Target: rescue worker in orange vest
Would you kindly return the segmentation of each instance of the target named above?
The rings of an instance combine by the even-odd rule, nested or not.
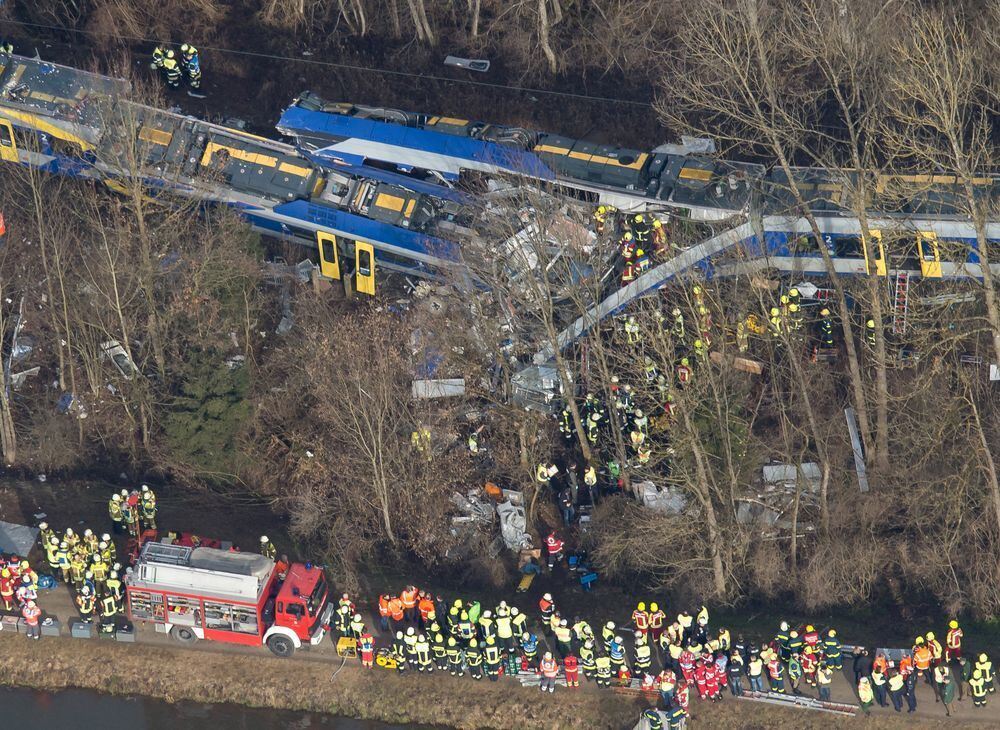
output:
[[[392,597],[389,602],[389,607],[390,617],[393,623],[393,628],[399,630],[405,618],[403,603],[399,597]]]
[[[378,605],[380,630],[384,633],[389,631],[389,618],[391,614],[390,605],[391,597],[387,594],[382,594],[379,598]]]
[[[555,606],[551,593],[544,593],[538,604],[541,613],[543,628],[547,635],[550,633],[550,622],[555,610]]]
[[[417,608],[419,616],[419,623],[422,628],[427,628],[436,616],[435,611],[435,605],[431,596],[425,592],[421,591],[418,598]]]
[[[658,642],[664,626],[665,618],[665,613],[659,609],[658,604],[654,602],[650,605],[649,618],[649,628],[654,642]]]
[[[546,652],[543,657],[540,663],[539,672],[541,676],[540,689],[542,692],[547,691],[551,693],[554,692],[555,680],[558,674],[558,665],[550,652]]]
[[[935,638],[935,634],[932,632],[927,632],[925,639],[925,643],[931,652],[932,666],[936,666],[943,660],[943,649],[941,643]]]
[[[642,635],[643,639],[647,638],[647,633],[649,629],[649,614],[646,609],[646,603],[640,602],[632,614],[632,622],[636,632]]]
[[[414,586],[408,585],[400,594],[400,598],[402,605],[406,622],[411,624],[415,623],[416,615],[417,598],[418,592]]]
[[[949,621],[949,630],[946,636],[945,657],[946,661],[950,662],[956,660],[962,656],[961,644],[963,633],[956,620]]]
[[[931,651],[926,645],[923,637],[917,637],[912,652],[914,667],[917,674],[928,678],[933,655]]]

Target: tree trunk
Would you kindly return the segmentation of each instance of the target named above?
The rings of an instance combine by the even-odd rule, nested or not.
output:
[[[1000,536],[1000,479],[988,440],[972,393],[967,391],[967,398],[975,423],[978,437],[983,449],[983,456],[987,469],[987,473],[994,509],[998,533]]]
[[[550,32],[550,23],[548,17],[548,0],[538,0],[539,41],[543,52],[548,62],[550,72],[555,75],[558,70],[558,65],[557,58],[550,44],[549,34]]]
[[[888,474],[890,468],[889,449],[888,405],[889,399],[887,377],[887,360],[882,303],[879,289],[880,279],[876,275],[869,279],[869,290],[871,301],[872,315],[875,325],[875,350],[873,354],[875,367],[876,433],[876,446],[875,463],[877,468],[883,475]],[[869,237],[869,243],[873,240]]]
[[[473,0],[471,27],[471,37],[478,37],[480,20],[481,6],[481,0]]]
[[[722,555],[722,541],[716,513],[712,498],[712,492],[705,455],[700,445],[697,433],[686,408],[682,407],[685,427],[692,439],[692,451],[695,458],[696,468],[698,476],[697,481],[698,488],[696,493],[705,512],[706,524],[708,528],[709,546],[715,593],[717,598],[724,598],[726,594],[725,570]]]

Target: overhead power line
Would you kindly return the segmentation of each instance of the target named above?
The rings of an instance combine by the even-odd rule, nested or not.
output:
[[[357,72],[460,84],[534,94],[652,108],[652,102],[600,96],[570,92],[516,86],[492,82],[449,77],[381,68],[377,68],[299,57],[279,55],[197,44],[198,48],[218,53],[325,67]],[[94,31],[71,28],[64,26],[34,23],[14,20],[5,20],[1,22],[24,27],[94,36],[101,35]],[[158,44],[160,40],[132,36],[116,35],[117,38],[135,43]]]

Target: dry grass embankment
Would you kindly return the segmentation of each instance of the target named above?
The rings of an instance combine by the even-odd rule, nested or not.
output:
[[[0,684],[55,690],[74,687],[119,694],[139,694],[169,701],[183,700],[322,712],[400,724],[424,723],[461,728],[554,730],[562,728],[631,728],[643,705],[639,700],[606,692],[562,690],[542,698],[535,692],[505,681],[475,683],[437,674],[434,679],[400,675],[376,669],[373,674],[349,664],[331,680],[334,664],[303,659],[286,660],[217,651],[193,650],[63,639],[29,643],[20,635],[0,635],[0,650],[6,661],[0,663]],[[718,728],[796,728],[800,730],[858,727],[858,720],[728,701],[710,708],[695,703],[695,726]],[[888,717],[868,720],[867,727],[914,730],[940,727],[940,721]]]

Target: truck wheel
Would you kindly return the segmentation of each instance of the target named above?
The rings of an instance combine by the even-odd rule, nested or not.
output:
[[[193,630],[187,627],[176,626],[171,629],[171,636],[180,643],[185,644],[192,644],[197,641],[198,637]]]
[[[288,637],[281,635],[274,635],[268,639],[267,644],[268,648],[277,656],[282,657],[289,657],[294,653],[295,647],[293,643]]]

